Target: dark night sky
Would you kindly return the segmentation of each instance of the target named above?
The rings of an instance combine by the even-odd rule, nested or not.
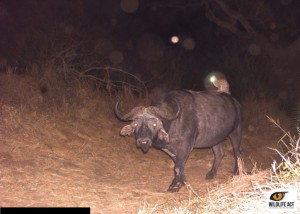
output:
[[[300,50],[298,39],[300,40],[300,1],[294,0],[265,0],[255,1],[215,0],[167,0],[163,1],[159,0],[64,0],[57,1],[49,0],[40,1],[36,0],[0,0],[0,25],[1,37],[0,60],[7,59],[9,64],[22,63],[26,66],[34,61],[40,60],[41,53],[55,44],[80,44],[77,53],[82,55],[80,59],[84,68],[84,63],[100,66],[109,66],[123,69],[146,82],[147,87],[182,87],[194,89],[203,89],[205,76],[210,72],[216,70],[223,72],[234,89],[243,91],[247,87],[256,88],[254,82],[259,79],[262,84],[278,84],[278,91],[287,86],[276,81],[283,73],[291,75],[291,80],[296,75],[297,59],[297,54]],[[179,43],[173,44],[170,40],[172,36],[179,36]]]

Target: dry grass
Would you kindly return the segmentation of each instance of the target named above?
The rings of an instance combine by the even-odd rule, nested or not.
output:
[[[242,165],[243,161],[239,160],[240,172],[248,171],[248,176],[243,173],[224,182],[205,183],[201,180],[188,175],[189,181],[179,193],[173,194],[167,193],[161,188],[166,188],[172,178],[172,168],[167,157],[156,151],[144,156],[135,149],[131,139],[118,137],[119,128],[123,125],[114,118],[113,108],[116,98],[113,94],[94,88],[89,80],[75,81],[65,81],[60,74],[52,75],[53,69],[49,67],[42,72],[33,69],[32,73],[22,76],[11,73],[4,73],[0,75],[1,88],[0,135],[1,148],[0,163],[2,171],[0,177],[0,191],[5,194],[0,200],[0,205],[11,206],[90,206],[93,213],[111,212],[128,213],[253,213],[255,206],[255,212],[264,212],[265,194],[273,189],[282,186],[286,187],[296,185],[299,180],[299,165],[298,147],[299,141],[291,141],[280,147],[288,148],[288,156],[281,154],[284,161],[273,166],[273,172],[269,169],[265,171],[255,168],[249,170],[249,164]],[[249,144],[257,145],[257,141],[266,143],[254,152],[259,156],[264,156],[272,151],[262,151],[265,146],[277,148],[276,153],[283,151],[274,146],[277,142],[271,143],[280,134],[271,127],[263,114],[284,117],[284,115],[274,107],[275,103],[271,101],[267,103],[250,96],[244,103],[245,126],[244,141]],[[125,87],[118,94],[122,102],[121,108],[125,111],[133,106],[148,103],[148,99],[142,98],[137,98],[130,88]],[[209,162],[205,152],[200,155],[204,162],[197,162],[201,169]],[[157,90],[148,96],[154,96],[162,91]],[[281,142],[291,138],[287,136],[287,131]],[[246,144],[244,149],[254,151]],[[198,159],[194,158],[194,166]]]
[[[296,178],[300,181],[300,158],[299,149],[300,137],[296,138],[298,137],[292,135],[281,127],[279,121],[275,121],[275,120],[269,117],[268,118],[272,123],[275,127],[279,128],[284,134],[280,139],[277,144],[282,144],[285,152],[283,152],[280,150],[275,148],[271,148],[274,150],[278,153],[282,160],[278,164],[275,160],[272,165],[272,169],[274,173],[273,180],[275,180],[280,183],[283,181]],[[298,131],[299,135],[300,136],[300,130],[299,132]]]

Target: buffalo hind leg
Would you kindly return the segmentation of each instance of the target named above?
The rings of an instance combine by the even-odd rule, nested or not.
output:
[[[238,158],[240,158],[241,152],[241,129],[239,126],[237,129],[232,132],[229,136],[230,139],[232,144],[234,156],[235,162],[234,171],[234,175],[238,175],[239,173]]]
[[[213,176],[215,176],[222,159],[224,155],[223,148],[222,149],[222,144],[219,144],[212,147],[212,148],[214,155],[214,162],[211,170],[207,173],[206,178],[207,179],[211,179],[215,177]]]

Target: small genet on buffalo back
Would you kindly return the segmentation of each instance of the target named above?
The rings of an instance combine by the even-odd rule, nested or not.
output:
[[[137,147],[146,153],[152,148],[160,149],[168,154],[172,159],[174,163],[174,178],[169,188],[169,191],[178,191],[184,184],[186,180],[184,170],[185,163],[191,151],[195,148],[202,148],[211,147],[214,154],[214,162],[211,170],[207,173],[206,178],[211,179],[215,176],[218,168],[224,155],[221,143],[227,138],[230,138],[233,147],[235,163],[234,166],[234,174],[238,174],[238,158],[240,154],[242,120],[241,111],[241,104],[230,95],[226,93],[204,91],[200,92],[185,90],[179,90],[166,93],[154,99],[149,107],[142,106],[133,108],[128,114],[121,114],[118,108],[119,101],[115,106],[115,113],[118,119],[122,121],[128,121],[132,122],[121,129],[120,135],[125,136],[134,135],[136,139]]]

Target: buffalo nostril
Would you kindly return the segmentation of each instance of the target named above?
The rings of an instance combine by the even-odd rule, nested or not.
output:
[[[146,140],[144,137],[143,139],[139,139],[137,140],[137,144],[138,146],[142,146],[143,144],[143,146],[147,145],[151,146],[151,140],[146,138]]]

